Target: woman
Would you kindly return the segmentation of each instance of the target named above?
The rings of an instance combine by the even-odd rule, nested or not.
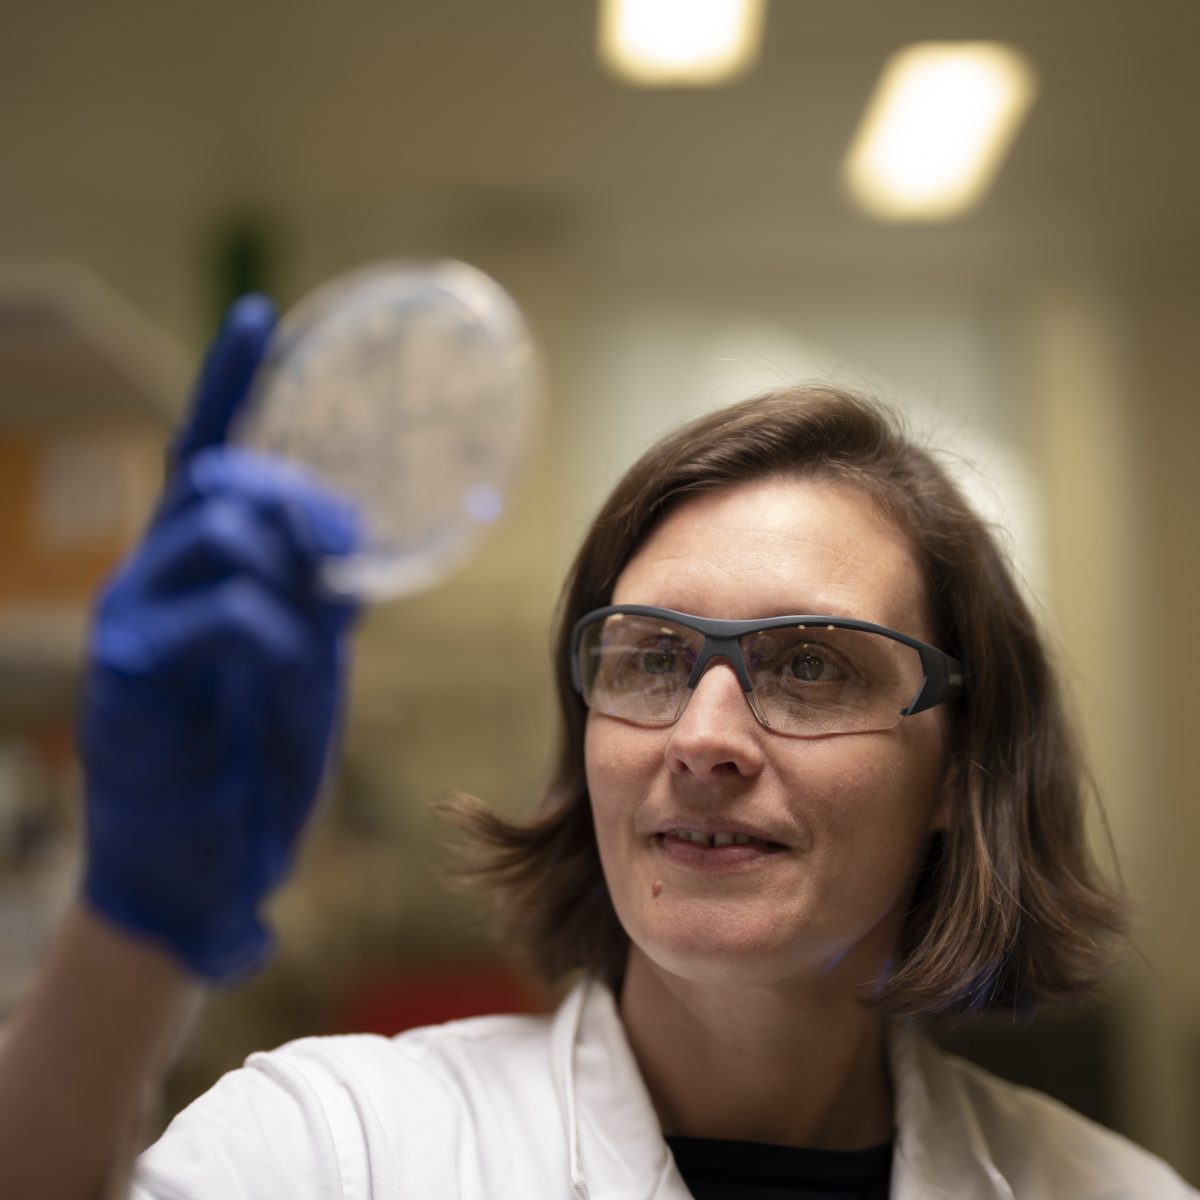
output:
[[[914,1018],[1073,998],[1098,981],[1123,908],[1093,870],[1084,844],[1082,771],[1034,623],[992,538],[930,456],[904,439],[876,407],[830,389],[796,389],[719,412],[663,440],[628,473],[590,530],[565,590],[556,653],[564,734],[557,773],[538,817],[513,826],[464,801],[448,810],[475,846],[466,874],[496,890],[507,931],[549,981],[580,976],[553,1017],[488,1017],[384,1038],[308,1039],[250,1060],[182,1114],[137,1164],[132,1194],[139,1197],[887,1197],[1193,1196],[1161,1161],[1053,1103],[942,1054],[917,1033]],[[100,604],[83,741],[89,796],[89,867],[84,896],[0,1058],[5,1161],[18,1163],[32,1195],[89,1195],[127,1159],[137,1092],[160,1076],[198,977],[231,978],[255,964],[268,944],[257,910],[283,870],[314,793],[334,716],[347,610],[313,592],[312,561],[353,546],[353,516],[306,481],[220,447],[270,329],[271,313],[254,303],[237,308],[209,363],[171,488],[144,544]],[[150,749],[131,763],[129,737]]]

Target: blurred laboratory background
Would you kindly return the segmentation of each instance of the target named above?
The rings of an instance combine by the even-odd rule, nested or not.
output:
[[[993,1069],[1047,1089],[1155,1150],[1200,1184],[1200,815],[1194,762],[1199,679],[1200,421],[1194,355],[1200,342],[1200,6],[1185,0],[866,3],[542,0],[359,3],[7,0],[0,17],[0,1014],[15,1003],[76,878],[80,787],[72,734],[89,597],[145,520],[192,371],[228,300],[248,288],[268,291],[286,307],[327,279],[379,258],[463,258],[495,276],[520,302],[546,358],[548,386],[520,482],[472,561],[431,592],[373,608],[362,627],[346,734],[322,813],[274,913],[281,950],[258,978],[212,998],[172,1078],[166,1116],[252,1050],[316,1031],[399,1028],[482,1010],[540,1008],[552,1000],[488,939],[486,906],[439,883],[445,848],[429,800],[462,789],[513,815],[536,805],[556,743],[548,633],[559,584],[589,518],[621,471],[667,427],[765,388],[814,377],[870,391],[898,405],[952,464],[1009,544],[1062,662],[1108,815],[1093,822],[1102,856],[1110,839],[1138,909],[1136,947],[1106,996],[1077,1010],[943,1034]]]

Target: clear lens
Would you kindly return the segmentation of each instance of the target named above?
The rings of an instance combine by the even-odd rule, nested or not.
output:
[[[922,685],[923,671],[917,650],[885,636],[865,631],[823,626],[797,626],[764,630],[744,635],[738,645],[761,717],[771,730],[797,737],[889,729],[896,725]],[[670,724],[679,717],[689,697],[688,681],[704,647],[703,635],[675,622],[655,617],[613,614],[585,628],[578,653],[584,700],[591,709],[639,724]]]
[[[688,695],[687,682],[703,643],[703,635],[673,622],[655,618],[616,613],[587,626],[580,645],[580,672],[585,702],[594,710],[637,722],[657,724],[674,722]]]
[[[887,637],[866,631],[822,626],[773,629],[747,635],[739,642],[756,697],[771,728],[786,733],[813,736],[820,734],[888,729],[896,725],[921,685],[923,673],[917,650]]]

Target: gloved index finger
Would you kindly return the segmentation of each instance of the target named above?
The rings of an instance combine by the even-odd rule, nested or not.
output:
[[[267,296],[251,294],[239,298],[228,310],[221,326],[208,351],[193,395],[191,408],[173,443],[169,457],[170,468],[175,468],[203,449],[224,444],[234,418],[247,398],[254,375],[265,353],[278,319],[275,306]]]

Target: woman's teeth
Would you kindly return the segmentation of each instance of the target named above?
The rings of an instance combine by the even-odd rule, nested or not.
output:
[[[673,829],[668,831],[669,836],[673,836],[709,848],[746,844],[758,840],[747,835],[732,833],[720,833],[709,835],[696,831],[681,829]]]

